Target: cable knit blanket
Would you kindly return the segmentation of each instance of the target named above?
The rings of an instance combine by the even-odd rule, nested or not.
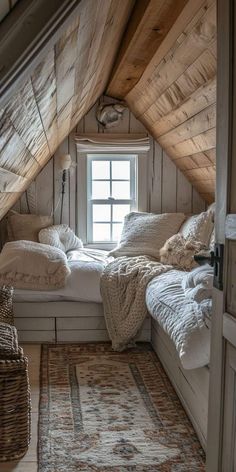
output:
[[[112,342],[112,346],[114,350],[121,351],[132,345],[135,337],[138,333],[147,314],[147,310],[145,302],[145,294],[146,288],[151,279],[164,272],[174,268],[154,261],[149,256],[138,256],[136,257],[119,257],[106,266],[101,277],[101,291],[104,307],[104,314],[109,335]]]

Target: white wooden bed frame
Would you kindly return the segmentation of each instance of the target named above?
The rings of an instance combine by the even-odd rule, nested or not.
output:
[[[53,301],[51,302],[15,302],[14,306],[15,324],[17,329],[20,342],[48,343],[63,342],[79,342],[102,341],[108,341],[109,338],[105,323],[102,303],[63,301]],[[149,316],[144,322],[140,333],[138,337],[138,341],[151,341],[151,320]]]
[[[152,345],[166,372],[185,410],[192,423],[204,450],[206,450],[207,434],[208,404],[209,374],[209,367],[207,366],[195,369],[189,370],[184,369],[181,363],[173,342],[170,338],[163,330],[156,320],[152,319],[151,338]]]
[[[106,329],[102,303],[57,301],[53,302],[14,302],[15,324],[17,328],[20,342],[47,343],[85,342],[108,341],[109,337]],[[206,448],[208,405],[209,368],[205,367],[192,370],[185,370],[182,366],[173,342],[156,321],[149,316],[144,322],[138,340],[151,342],[151,343],[167,374],[186,412],[192,423],[204,450]]]

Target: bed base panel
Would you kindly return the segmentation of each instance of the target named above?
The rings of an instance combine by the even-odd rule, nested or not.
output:
[[[191,370],[184,369],[181,364],[173,343],[169,337],[160,326],[157,321],[152,320],[152,328],[151,343],[167,374],[189,418],[192,423],[204,450],[206,450],[207,430],[208,404],[209,372],[209,367],[204,367]]]
[[[20,342],[46,343],[63,342],[67,343],[72,342],[86,342],[109,341],[109,336],[106,327],[103,311],[103,306],[101,303],[67,302],[64,301],[60,302],[26,302],[28,303],[14,302],[15,323],[18,333]],[[151,341],[151,320],[149,316],[144,322],[141,331],[138,337],[139,341]]]

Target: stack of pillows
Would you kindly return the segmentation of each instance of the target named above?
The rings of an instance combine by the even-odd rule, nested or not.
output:
[[[11,213],[8,217],[7,224],[8,242],[4,246],[0,255],[0,284],[12,285],[16,288],[34,290],[52,290],[61,288],[65,286],[67,277],[71,274],[66,255],[66,252],[73,249],[79,249],[83,247],[82,242],[67,225],[61,225],[53,226],[53,221],[51,217],[26,214]]]
[[[196,266],[196,263],[193,256],[200,251],[208,249],[210,245],[214,245],[214,208],[212,205],[209,210],[198,215],[191,216],[187,218],[183,213],[173,213],[157,214],[133,212],[129,214],[125,217],[123,229],[120,241],[117,247],[109,253],[112,257],[147,255],[165,264],[172,265],[183,270],[190,270]]]

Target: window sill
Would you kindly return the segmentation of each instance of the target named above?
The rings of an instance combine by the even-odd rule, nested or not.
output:
[[[99,243],[93,243],[85,244],[84,247],[90,249],[96,249],[105,250],[109,251],[113,249],[117,246],[117,243],[101,243],[103,242]]]

